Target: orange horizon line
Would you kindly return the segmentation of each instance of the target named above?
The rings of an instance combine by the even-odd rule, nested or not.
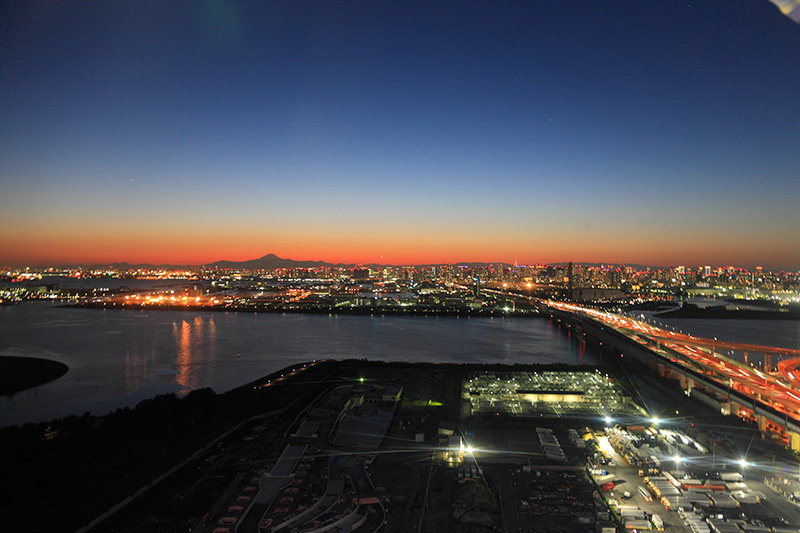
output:
[[[502,261],[483,261],[479,260],[463,261],[429,261],[402,263],[392,263],[345,261],[331,261],[315,259],[294,259],[281,257],[276,254],[265,254],[272,255],[281,260],[292,261],[300,263],[317,262],[326,264],[322,266],[342,267],[376,265],[391,267],[404,267],[450,265],[482,264],[491,265],[497,264],[519,266],[550,265],[567,265],[571,263],[577,265],[634,266],[659,269],[668,269],[683,266],[690,269],[708,266],[715,270],[719,268],[734,268],[738,270],[755,270],[761,266],[746,267],[729,264],[713,266],[703,263],[699,263],[690,265],[677,263],[667,266],[634,262],[574,261],[542,261],[528,262],[515,260],[514,262]],[[203,267],[221,262],[240,263],[260,260],[262,256],[252,259],[240,260],[222,259],[210,262],[188,263],[183,264],[172,262],[163,262],[159,263],[149,262],[113,261],[108,262],[98,261],[62,261],[51,263],[45,263],[37,261],[24,265],[18,262],[4,264],[0,263],[1,268],[35,268],[39,269],[56,268],[82,268],[127,265],[131,267],[187,267],[194,268]],[[772,272],[795,272],[787,269],[773,270],[763,269]],[[275,267],[278,268],[314,268],[312,267],[289,267]]]

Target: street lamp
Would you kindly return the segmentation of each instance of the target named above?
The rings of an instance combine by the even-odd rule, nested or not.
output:
[[[748,465],[749,467],[749,464],[746,459],[747,458],[742,458],[737,461],[741,469],[741,474],[744,481],[745,475],[745,470]]]

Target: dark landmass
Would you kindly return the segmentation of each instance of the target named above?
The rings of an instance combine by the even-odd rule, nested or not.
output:
[[[10,395],[20,391],[50,382],[66,374],[68,370],[68,366],[60,362],[45,359],[25,357],[0,356],[0,395]]]
[[[4,508],[17,510],[20,520],[6,520],[3,531],[75,531],[185,461],[194,454],[253,416],[275,411],[294,417],[323,390],[322,383],[335,364],[318,362],[302,371],[303,379],[293,379],[289,374],[304,365],[298,364],[218,396],[212,389],[197,390],[180,399],[174,394],[161,395],[143,401],[133,408],[122,408],[102,417],[87,413],[46,422],[0,428],[0,469],[4,477],[0,492]],[[46,505],[48,512],[41,512],[42,505]]]
[[[636,311],[647,311],[664,312],[676,309],[676,304],[671,302],[657,301],[650,301],[627,305],[624,309],[629,312]],[[613,305],[609,305],[608,307],[613,307]]]
[[[692,304],[685,304],[678,309],[661,313],[657,313],[652,316],[659,318],[680,318],[703,319],[737,319],[760,320],[800,320],[800,312],[795,311],[761,310],[754,310],[746,309],[732,310],[721,307],[711,307],[701,308]]]
[[[149,487],[158,487],[153,496],[148,492],[145,516],[137,504],[115,517],[100,531],[183,531],[197,523],[224,491],[231,479],[219,477],[219,470],[203,479],[201,490],[195,490],[199,470],[224,451],[234,454],[224,471],[249,473],[252,465],[242,464],[235,451],[247,442],[242,440],[249,432],[243,424],[270,414],[268,425],[277,440],[305,409],[327,391],[343,383],[379,380],[385,383],[427,383],[425,397],[434,399],[443,418],[456,421],[460,408],[460,382],[465,373],[476,369],[594,371],[596,367],[563,364],[547,365],[503,365],[412,363],[390,363],[362,360],[326,361],[295,365],[220,395],[209,389],[194,390],[182,399],[171,393],[144,400],[133,408],[119,409],[102,417],[87,413],[47,422],[0,428],[0,441],[3,447],[0,463],[4,478],[0,493],[4,506],[25,520],[6,520],[7,531],[77,531],[119,503],[137,494],[136,503]],[[154,506],[174,521],[131,526],[133,522],[148,518]],[[171,472],[158,486],[153,481]],[[423,405],[419,408],[431,413],[434,408]],[[47,513],[39,512],[46,502]]]
[[[240,514],[255,491],[261,474],[270,470],[288,443],[306,443],[303,475],[281,497],[288,507],[298,506],[302,494],[321,494],[320,481],[330,470],[329,450],[355,459],[359,452],[336,448],[332,421],[324,422],[317,435],[293,437],[292,432],[310,413],[306,410],[342,384],[367,390],[374,385],[402,386],[402,397],[380,450],[359,453],[373,456],[370,474],[376,488],[368,494],[382,500],[391,513],[382,531],[403,533],[424,522],[424,531],[497,531],[501,526],[497,495],[502,491],[501,482],[524,464],[547,465],[549,461],[530,444],[537,427],[552,427],[565,447],[575,493],[584,494],[574,508],[592,504],[592,488],[580,473],[586,452],[569,444],[567,429],[602,423],[598,420],[559,418],[529,420],[495,412],[464,416],[461,382],[473,372],[599,371],[616,376],[623,388],[654,399],[653,406],[664,412],[692,412],[692,432],[699,437],[704,427],[730,428],[741,441],[731,445],[738,450],[753,441],[747,422],[727,419],[715,409],[704,410],[683,394],[677,381],[664,381],[657,371],[628,358],[604,357],[600,365],[466,364],[398,363],[354,359],[297,364],[221,395],[209,389],[193,391],[183,398],[168,393],[103,416],[86,415],[0,429],[0,469],[4,474],[0,497],[13,516],[5,520],[4,531],[78,531],[122,502],[123,506],[90,529],[99,533],[117,533],[190,531],[204,533],[219,530],[223,517]],[[489,449],[513,450],[508,463],[484,463],[478,476],[456,477],[457,469],[433,465],[430,445],[437,442],[448,423],[458,423],[467,435],[491,436]],[[566,473],[560,471],[535,478],[555,498],[557,485],[564,487]],[[553,515],[543,530],[562,531],[564,520],[576,520],[571,512]],[[339,503],[349,501],[352,488]],[[237,494],[249,494],[243,504]],[[576,521],[570,531],[582,531]]]

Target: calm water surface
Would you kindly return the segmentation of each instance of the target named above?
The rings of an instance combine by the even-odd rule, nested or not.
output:
[[[89,411],[98,415],[161,393],[183,393],[206,386],[222,393],[292,364],[317,359],[365,358],[373,360],[446,362],[451,363],[597,363],[599,356],[542,318],[497,318],[338,316],[332,315],[78,309],[58,307],[51,303],[35,302],[0,308],[0,355],[52,358],[68,365],[71,371],[56,381],[9,396],[0,397],[0,425],[39,421]]]
[[[79,309],[65,308],[46,302],[34,302],[0,308],[0,355],[51,358],[67,364],[71,371],[56,381],[9,396],[0,397],[0,426],[84,413],[103,414],[118,407],[131,406],[154,395],[173,392],[180,394],[205,386],[221,393],[290,365],[317,359],[365,358],[375,360],[463,363],[544,363],[595,364],[600,354],[584,346],[543,318],[495,318],[340,316],[331,315]],[[694,335],[742,342],[800,349],[800,321],[706,320],[661,320],[661,323]]]

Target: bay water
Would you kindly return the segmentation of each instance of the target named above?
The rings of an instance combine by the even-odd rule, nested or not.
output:
[[[163,393],[187,394],[190,390],[209,387],[219,394],[286,367],[319,359],[361,359],[410,362],[534,364],[597,364],[600,354],[545,318],[428,317],[181,311],[67,308],[52,302],[28,302],[18,305],[0,307],[0,356],[41,357],[68,364],[69,372],[57,380],[12,395],[0,396],[0,426],[40,421],[87,412],[100,415]],[[748,343],[800,349],[800,321],[671,319],[657,321],[662,325],[698,336]]]
[[[60,361],[69,366],[69,372],[55,381],[11,395],[0,397],[0,426],[39,421],[88,412],[99,416],[119,407],[132,406],[144,399],[163,393],[185,394],[190,390],[209,387],[219,394],[291,365],[319,359],[360,359],[412,362],[466,363],[595,364],[601,356],[544,318],[415,317],[146,310],[67,308],[51,302],[27,302],[19,305],[0,307],[0,356],[40,357]]]

